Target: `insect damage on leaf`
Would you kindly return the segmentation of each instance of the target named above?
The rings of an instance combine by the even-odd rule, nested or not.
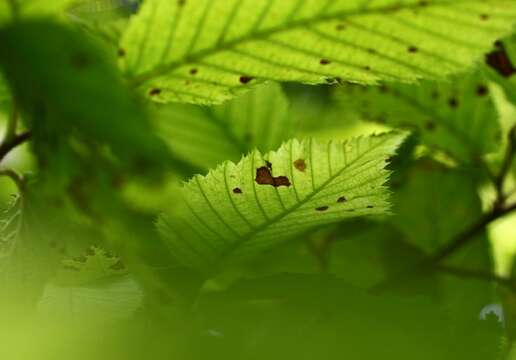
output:
[[[264,185],[271,185],[275,187],[286,186],[290,186],[291,184],[289,179],[285,176],[281,176],[273,177],[271,173],[271,167],[265,166],[256,169],[256,176],[255,180],[257,184]]]
[[[508,55],[506,51],[505,47],[502,42],[498,41],[496,43],[496,49],[490,53],[486,55],[486,64],[496,71],[502,76],[506,78],[511,77],[515,72],[516,74],[516,69]]]

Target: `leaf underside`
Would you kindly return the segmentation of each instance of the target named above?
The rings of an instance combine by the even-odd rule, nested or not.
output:
[[[269,151],[278,148],[284,140],[292,137],[294,118],[288,114],[289,103],[279,84],[272,83],[257,87],[251,91],[233,100],[217,106],[208,107],[186,104],[169,104],[160,109],[157,118],[157,125],[160,135],[167,143],[173,152],[198,167],[207,170],[216,166],[226,160],[237,161],[245,154],[256,148],[263,152]]]
[[[497,149],[500,142],[500,126],[497,120],[498,114],[490,95],[489,83],[483,74],[478,72],[465,76],[455,77],[445,82],[425,81],[417,85],[391,84],[373,88],[351,85],[344,86],[337,91],[336,98],[345,109],[353,108],[362,118],[395,127],[418,131],[425,145],[444,152],[454,159],[463,163],[472,163],[482,156]]]
[[[200,103],[218,103],[233,97],[251,85],[265,79],[281,81],[295,81],[313,84],[347,81],[365,84],[375,84],[381,80],[411,82],[419,78],[441,78],[448,74],[467,69],[488,50],[494,41],[511,30],[516,18],[516,3],[508,0],[438,0],[430,1],[408,0],[363,1],[359,0],[281,0],[201,0],[191,1],[148,0],[144,3],[139,14],[133,18],[121,42],[121,66],[132,83],[154,100],[162,102],[170,101]]]
[[[336,222],[350,217],[387,214],[389,210],[389,193],[384,184],[387,180],[389,172],[384,169],[388,157],[392,157],[405,135],[390,133],[385,135],[357,138],[344,142],[319,143],[314,140],[292,140],[286,143],[276,152],[271,152],[264,156],[256,150],[236,164],[227,161],[205,177],[197,176],[185,185],[182,191],[184,202],[160,218],[158,226],[178,261],[187,266],[209,271],[223,264],[254,255],[317,226]]]

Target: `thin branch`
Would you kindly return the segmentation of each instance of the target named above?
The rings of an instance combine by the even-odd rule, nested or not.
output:
[[[397,285],[401,282],[406,281],[418,276],[429,274],[434,270],[439,267],[441,262],[469,243],[473,238],[484,230],[489,224],[502,217],[516,210],[516,203],[502,208],[494,206],[493,210],[486,214],[462,232],[457,235],[432,255],[416,266],[410,269],[406,269],[402,272],[385,280],[374,286],[371,290],[374,293],[380,293]]]
[[[511,169],[516,153],[516,125],[510,129],[508,139],[508,143],[505,156],[502,165],[498,174],[494,179],[494,184],[496,192],[498,197],[496,206],[502,206],[506,199],[504,192],[504,184],[507,177]]]
[[[11,139],[7,139],[3,142],[0,145],[0,162],[4,159],[7,154],[15,148],[30,139],[32,135],[30,131],[26,131],[26,132],[16,135],[12,138]]]
[[[484,215],[469,227],[457,235],[449,242],[435,252],[430,258],[425,261],[425,264],[434,265],[440,262],[464,246],[476,235],[483,231],[490,223],[516,210],[516,203],[502,208],[496,206],[488,213]]]
[[[447,266],[439,265],[435,269],[442,272],[456,277],[474,279],[482,280],[491,282],[499,284],[505,287],[514,292],[516,292],[516,279],[509,278],[500,276],[492,273],[475,270],[465,269],[451,266]]]
[[[17,186],[20,193],[23,193],[25,186],[25,182],[22,176],[21,176],[13,170],[9,169],[0,169],[0,177],[7,177],[11,179],[16,185]]]

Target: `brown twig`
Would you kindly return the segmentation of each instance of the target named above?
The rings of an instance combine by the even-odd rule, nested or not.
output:
[[[0,162],[3,160],[8,153],[18,146],[30,139],[32,135],[30,131],[27,131],[20,134],[14,136],[10,138],[11,139],[7,138],[0,144]]]
[[[465,269],[451,266],[446,266],[440,265],[435,268],[436,270],[456,277],[482,280],[492,282],[503,286],[516,293],[516,279],[509,278],[500,276],[492,273],[476,270]]]
[[[17,186],[20,193],[22,193],[24,189],[25,185],[25,182],[22,176],[21,176],[13,170],[9,169],[0,169],[0,177],[7,177],[11,179],[16,185]]]

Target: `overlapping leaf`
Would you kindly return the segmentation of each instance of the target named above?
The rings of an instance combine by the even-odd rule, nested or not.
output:
[[[288,115],[288,100],[278,84],[270,84],[265,86],[261,86],[246,94],[234,100],[219,106],[209,107],[203,107],[192,105],[171,104],[161,109],[157,123],[160,135],[166,140],[173,152],[198,167],[206,170],[212,168],[226,160],[236,161],[244,154],[256,148],[263,152],[276,149],[292,135],[294,119]]]
[[[408,128],[417,131],[421,136],[422,142],[431,147],[445,152],[457,160],[468,163],[473,162],[483,155],[497,149],[500,142],[500,126],[497,120],[498,114],[489,93],[488,81],[483,75],[478,74],[456,77],[448,82],[436,82],[426,81],[418,85],[408,85],[392,84],[375,88],[369,88],[352,85],[347,85],[338,91],[337,97],[343,108],[347,109],[351,107],[364,118],[396,127]]]
[[[177,260],[185,265],[209,271],[220,264],[253,255],[317,226],[331,223],[350,217],[385,214],[389,210],[388,191],[384,186],[389,172],[384,169],[387,157],[392,156],[405,135],[392,133],[377,136],[358,138],[345,142],[319,143],[313,140],[298,141],[293,140],[286,143],[277,151],[263,156],[256,150],[236,164],[228,161],[204,177],[197,176],[186,184],[182,192],[184,203],[170,210],[159,222],[159,227]]]
[[[72,4],[74,0],[54,0],[50,1],[46,0],[14,0],[10,1],[4,1],[0,2],[0,24],[1,24],[15,17],[43,17],[63,14],[66,9]]]
[[[495,39],[509,32],[516,19],[516,3],[508,0],[434,0],[430,1],[408,0],[363,1],[359,0],[282,0],[199,0],[191,1],[147,0],[143,5],[139,14],[133,20],[121,43],[122,52],[126,55],[121,64],[130,80],[154,100],[205,103],[213,103],[228,99],[261,79],[323,83],[343,80],[371,85],[380,80],[411,81],[422,77],[435,78],[466,69],[491,46]]]

